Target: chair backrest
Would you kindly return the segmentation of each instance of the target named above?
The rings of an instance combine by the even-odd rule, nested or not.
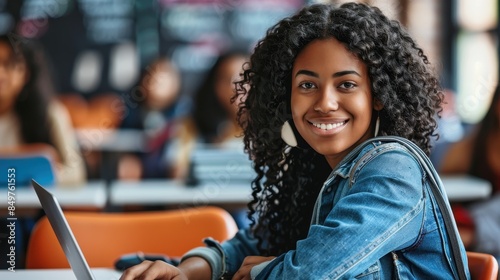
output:
[[[115,261],[122,255],[140,252],[147,254],[162,254],[171,257],[179,257],[191,249],[203,245],[202,240],[206,237],[211,237],[221,242],[231,238],[237,231],[236,223],[228,212],[218,207],[208,206],[202,207],[150,212],[107,213],[85,212],[65,212],[65,216],[82,251],[90,267],[113,267]],[[28,246],[26,261],[26,267],[31,269],[38,268],[69,268],[68,263],[47,218],[43,217],[37,223],[32,232]]]
[[[54,147],[48,144],[40,143],[35,143],[31,144],[27,144],[8,149],[0,149],[0,170],[12,170],[14,173],[16,185],[20,187],[31,186],[31,179],[34,179],[41,184],[48,187],[53,186],[56,182],[55,169],[54,165],[58,158],[57,152]],[[0,183],[2,186],[6,186],[9,178],[9,176],[4,176],[0,178]]]
[[[113,129],[118,127],[122,119],[123,119],[122,110],[110,110],[110,108],[121,108],[125,105],[117,93],[107,92],[91,98],[87,101],[81,94],[75,93],[68,93],[58,96],[58,100],[65,106],[70,116],[73,127],[77,129],[104,129],[103,125],[107,129]]]
[[[472,280],[498,280],[498,263],[495,257],[489,254],[475,252],[467,251],[468,265]]]

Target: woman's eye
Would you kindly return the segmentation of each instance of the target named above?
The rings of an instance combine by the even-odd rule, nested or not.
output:
[[[345,82],[341,84],[340,87],[344,89],[352,89],[356,87],[356,84],[355,84],[351,82]]]
[[[313,83],[307,82],[303,82],[305,83],[301,83],[300,86],[301,88],[306,89],[311,89],[315,88],[315,85]]]

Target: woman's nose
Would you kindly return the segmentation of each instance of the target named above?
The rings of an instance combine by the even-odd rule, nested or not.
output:
[[[335,111],[339,109],[338,96],[338,95],[333,88],[328,87],[323,90],[321,90],[317,100],[315,104],[314,110],[321,113],[328,113],[332,111]]]

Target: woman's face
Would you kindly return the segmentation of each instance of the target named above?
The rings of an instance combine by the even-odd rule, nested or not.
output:
[[[180,88],[180,79],[178,75],[171,65],[164,61],[161,61],[154,64],[148,69],[148,73],[142,81],[142,85],[146,91],[147,95],[147,105],[151,108],[157,110],[165,109],[172,105],[178,96]]]
[[[16,98],[20,93],[26,82],[27,73],[25,63],[16,58],[10,46],[3,42],[0,42],[0,114],[12,108]]]
[[[335,39],[331,39],[317,40],[311,42],[301,51],[294,62],[292,74],[291,109],[294,123],[299,133],[310,146],[317,152],[324,155],[332,168],[358,144],[374,135],[371,127],[371,119],[373,106],[370,82],[366,65],[359,59],[345,48],[343,44]]]
[[[234,82],[239,79],[239,76],[242,71],[243,64],[246,62],[246,58],[243,56],[234,56],[230,57],[221,63],[218,70],[215,85],[215,89],[217,97],[219,101],[231,116],[231,117],[235,117],[238,110],[238,106],[241,101],[237,99],[235,103],[231,103],[230,99],[234,94],[235,87]]]

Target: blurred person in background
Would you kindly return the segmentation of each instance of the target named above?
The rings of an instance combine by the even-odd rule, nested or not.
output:
[[[62,187],[81,184],[87,180],[85,166],[69,115],[65,107],[56,100],[48,65],[42,50],[37,43],[17,36],[1,35],[0,40],[0,154],[10,154],[20,152],[39,152],[41,148],[45,152],[49,152],[54,164],[54,169],[56,184]],[[24,268],[24,254],[31,230],[38,217],[43,216],[43,211],[35,209],[16,209],[17,218],[15,242],[16,246],[16,268]],[[6,236],[0,236],[0,251],[8,253],[8,245]],[[0,257],[1,262],[0,268],[6,268],[7,263]],[[7,176],[7,170],[1,170],[3,176]],[[0,221],[1,228],[6,228],[7,225]],[[2,219],[6,223],[8,219]]]
[[[461,140],[450,145],[443,157],[439,168],[440,174],[467,174],[484,179],[490,182],[492,186],[492,196],[489,200],[461,204],[457,203],[452,205],[459,230],[466,247],[471,250],[489,253],[500,259],[500,144],[500,88],[497,87],[488,110],[482,121],[478,123],[472,131]]]
[[[87,180],[85,166],[69,115],[65,107],[56,100],[55,91],[51,83],[50,70],[43,52],[36,42],[15,36],[1,35],[0,40],[0,149],[6,151],[34,144],[48,144],[54,147],[57,153],[55,172],[57,183],[63,185],[81,184]]]
[[[242,139],[237,137],[242,135],[242,130],[237,121],[237,114],[239,102],[231,103],[231,98],[234,94],[234,83],[239,77],[243,69],[243,65],[248,60],[249,54],[242,51],[229,51],[219,57],[213,66],[209,71],[203,82],[195,93],[194,97],[192,118],[195,132],[193,133],[199,142],[223,146],[235,141],[242,144]],[[241,149],[242,145],[236,148]]]
[[[237,121],[237,115],[240,99],[233,103],[231,99],[235,93],[235,81],[239,79],[243,71],[243,67],[249,58],[249,53],[241,50],[229,50],[219,56],[194,94],[192,116],[185,121],[184,131],[188,134],[181,137],[185,146],[189,146],[188,153],[184,157],[190,159],[190,168],[194,168],[195,163],[192,155],[205,147],[221,149],[219,154],[222,159],[226,153],[243,152],[244,145],[241,137],[243,132]],[[220,170],[221,174],[213,174],[213,180],[230,184],[235,181],[233,176],[237,172],[244,172],[235,161],[228,159],[227,164],[228,170]],[[246,227],[250,224],[245,209],[234,209],[230,211],[235,220],[240,228]],[[198,180],[194,171],[190,169],[190,174],[195,178],[185,178],[189,180]],[[217,180],[218,176],[224,176],[225,180]],[[250,159],[247,164],[251,166]],[[242,157],[248,156],[242,153]]]
[[[118,165],[118,178],[124,180],[137,180],[145,178],[182,178],[186,172],[187,160],[183,157],[184,153],[178,150],[179,146],[177,142],[180,127],[179,120],[188,113],[188,101],[180,96],[181,82],[180,73],[174,64],[167,58],[159,58],[148,65],[143,72],[137,86],[130,92],[130,96],[126,100],[127,108],[120,128],[140,130],[148,141],[144,151],[125,154],[120,157]]]
[[[195,149],[202,149],[207,146],[242,151],[243,147],[243,140],[237,136],[242,136],[242,131],[237,122],[236,116],[238,109],[238,102],[231,103],[231,98],[234,94],[235,85],[234,81],[238,79],[240,74],[243,70],[243,65],[248,59],[248,54],[243,51],[233,51],[229,51],[219,56],[214,64],[207,73],[205,77],[194,93],[191,113],[182,119],[182,124],[178,129],[177,137],[173,145],[178,152],[178,158],[183,160],[179,160],[177,178],[188,178],[191,166],[191,156]]]

